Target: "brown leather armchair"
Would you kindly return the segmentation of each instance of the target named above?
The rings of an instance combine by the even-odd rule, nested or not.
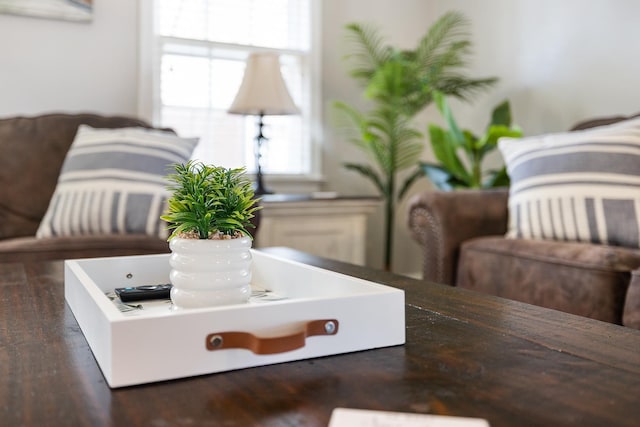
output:
[[[592,244],[505,238],[508,220],[508,189],[464,190],[450,192],[431,191],[415,195],[408,203],[408,224],[412,236],[421,246],[423,253],[423,278],[428,281],[462,287],[507,298],[640,329],[640,249]],[[573,130],[581,129],[616,122],[626,117],[614,117],[587,121],[576,125]]]

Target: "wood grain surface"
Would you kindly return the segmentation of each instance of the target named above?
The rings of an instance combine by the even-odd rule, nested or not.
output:
[[[406,318],[407,336],[406,345],[110,390],[63,296],[63,264],[59,262],[26,264],[0,264],[0,426],[327,426],[334,407],[343,407],[486,418],[492,426],[637,426],[640,419],[640,331],[454,288],[431,284],[366,268],[322,259],[287,249],[275,248],[266,251],[332,270],[405,289],[406,295]],[[159,356],[149,363],[174,363]]]

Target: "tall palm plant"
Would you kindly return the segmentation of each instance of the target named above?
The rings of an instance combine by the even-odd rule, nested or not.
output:
[[[438,92],[466,100],[479,91],[489,88],[495,82],[496,78],[474,79],[466,77],[461,71],[466,65],[465,58],[470,52],[471,44],[467,30],[468,22],[459,12],[449,12],[438,19],[428,30],[414,50],[403,50],[387,45],[377,29],[371,26],[355,23],[347,25],[348,40],[354,47],[354,52],[346,57],[352,65],[350,75],[363,87],[365,96],[374,104],[368,112],[361,112],[343,102],[336,102],[335,107],[349,118],[354,134],[349,140],[368,154],[374,164],[344,163],[347,169],[358,172],[372,181],[385,201],[385,237],[384,268],[391,271],[395,213],[395,201],[400,202],[414,181],[424,175],[417,165],[424,147],[422,134],[412,123],[413,118],[433,101],[434,92]],[[399,187],[397,174],[413,167],[415,171],[408,176]]]

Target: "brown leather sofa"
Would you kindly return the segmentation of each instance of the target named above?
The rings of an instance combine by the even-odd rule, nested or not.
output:
[[[423,251],[423,278],[428,281],[462,287],[494,295],[640,329],[640,249],[592,244],[504,238],[508,224],[508,189],[464,190],[450,192],[431,191],[415,195],[408,203],[408,224],[412,237],[420,244]],[[614,117],[587,121],[575,126],[573,130],[613,123],[625,117]]]
[[[116,116],[109,117],[93,114],[59,114],[55,113],[31,117],[16,117],[0,119],[0,262],[14,262],[158,253],[169,252],[167,241],[142,234],[103,235],[43,238],[34,237],[39,225],[46,211],[57,182],[65,156],[73,140],[79,125],[86,124],[95,128],[116,128],[137,126],[151,128],[149,124],[135,118]]]

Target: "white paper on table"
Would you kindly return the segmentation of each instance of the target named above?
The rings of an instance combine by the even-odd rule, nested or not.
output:
[[[367,410],[342,408],[334,408],[328,427],[489,427],[489,423],[485,419],[421,414]]]

